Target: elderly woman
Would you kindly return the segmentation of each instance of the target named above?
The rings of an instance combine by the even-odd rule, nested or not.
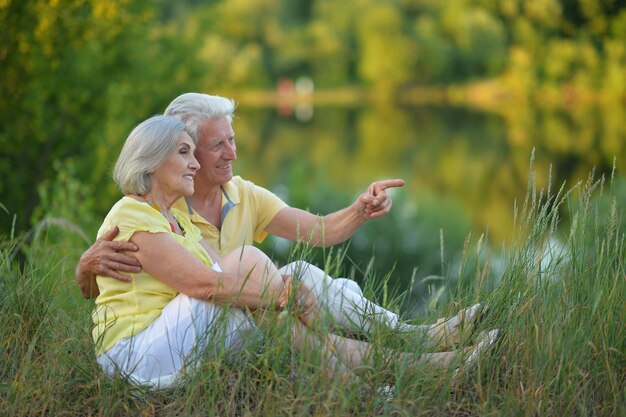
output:
[[[93,332],[98,363],[109,375],[120,371],[138,383],[156,387],[170,386],[185,368],[194,363],[193,353],[204,350],[210,345],[220,348],[237,348],[257,326],[248,311],[284,309],[290,293],[294,292],[300,322],[296,321],[293,330],[296,346],[305,343],[316,343],[329,360],[331,371],[360,365],[367,358],[370,347],[367,343],[342,338],[335,335],[324,336],[322,344],[304,325],[311,326],[317,317],[317,306],[315,297],[304,284],[292,285],[292,276],[281,276],[273,263],[258,249],[246,246],[221,257],[203,241],[200,232],[185,213],[172,207],[176,200],[194,193],[194,177],[200,165],[194,156],[195,145],[185,125],[178,119],[167,116],[155,116],[138,125],[127,138],[114,169],[114,179],[125,196],[111,208],[98,233],[99,237],[113,226],[120,228],[116,240],[132,242],[139,248],[135,255],[144,269],[126,282],[103,276],[96,277],[99,291],[93,316],[95,325]],[[452,351],[422,355],[422,359],[446,367],[456,356]],[[475,352],[486,344],[481,342]]]

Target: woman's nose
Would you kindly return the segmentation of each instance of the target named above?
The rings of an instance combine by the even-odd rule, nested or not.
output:
[[[196,170],[200,168],[200,165],[198,161],[195,157],[196,156],[192,156],[192,160],[190,162],[190,168]]]
[[[227,150],[224,156],[226,157],[225,159],[231,160],[235,160],[237,159],[236,150],[236,145],[234,142],[231,142],[227,143]]]

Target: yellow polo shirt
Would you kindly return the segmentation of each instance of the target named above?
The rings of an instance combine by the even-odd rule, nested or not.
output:
[[[253,241],[262,242],[268,234],[265,229],[281,209],[288,205],[273,193],[251,182],[236,176],[222,186],[222,221],[221,230],[213,225],[192,209],[185,199],[178,200],[173,207],[185,212],[200,231],[203,237],[220,255],[224,255],[243,245],[251,245]]]
[[[143,272],[131,274],[131,282],[124,282],[108,277],[96,276],[100,294],[96,300],[96,307],[92,315],[95,326],[92,333],[95,343],[97,356],[104,353],[122,339],[130,337],[142,331],[161,314],[163,309],[179,292],[147,273]],[[146,203],[124,196],[111,209],[98,232],[98,238],[114,226],[119,226],[119,232],[114,240],[129,241],[135,232],[167,233],[207,266],[212,266],[213,262],[200,243],[202,237],[199,229],[193,225],[186,214],[172,207],[172,212],[185,233],[185,237],[172,232],[168,222],[161,213]]]

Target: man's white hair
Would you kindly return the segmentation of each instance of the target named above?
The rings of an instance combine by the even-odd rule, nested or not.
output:
[[[169,104],[164,113],[165,115],[176,117],[186,124],[193,140],[197,143],[199,138],[198,133],[199,124],[211,118],[226,117],[231,124],[235,113],[234,112],[236,106],[233,100],[219,96],[197,93],[184,93],[176,98]]]

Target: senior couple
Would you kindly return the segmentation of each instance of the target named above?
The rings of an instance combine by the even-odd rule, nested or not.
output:
[[[155,116],[139,124],[128,136],[114,168],[113,178],[124,195],[111,209],[98,232],[98,240],[83,255],[76,269],[77,281],[84,296],[97,299],[93,315],[97,362],[107,374],[123,373],[137,383],[158,388],[175,384],[184,372],[194,366],[194,354],[209,348],[238,350],[250,335],[258,331],[260,312],[285,309],[290,299],[297,305],[292,310],[299,320],[289,321],[296,349],[304,344],[316,346],[328,360],[329,371],[344,373],[367,362],[372,347],[366,342],[312,330],[321,323],[330,324],[330,329],[371,331],[377,324],[403,332],[419,332],[431,347],[450,348],[473,332],[481,311],[477,303],[448,319],[442,318],[432,325],[410,325],[402,322],[397,315],[366,299],[357,283],[347,279],[333,279],[318,268],[303,261],[295,262],[278,269],[265,254],[251,245],[254,240],[261,242],[269,233],[294,241],[305,241],[316,246],[331,246],[349,239],[366,221],[386,215],[393,204],[385,189],[404,185],[403,179],[376,181],[349,206],[323,217],[289,206],[271,192],[233,174],[232,164],[236,159],[235,136],[232,125],[235,106],[232,100],[204,94],[186,93],[173,100],[162,116]],[[418,359],[441,367],[449,367],[459,355],[472,359],[493,342],[496,332],[481,334],[474,346],[463,351],[446,351],[423,354]]]

